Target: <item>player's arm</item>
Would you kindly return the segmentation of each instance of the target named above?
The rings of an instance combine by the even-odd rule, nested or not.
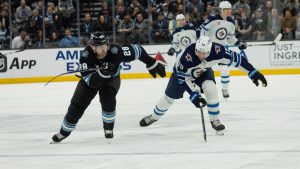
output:
[[[203,35],[209,36],[209,32],[212,26],[212,21],[215,19],[213,18],[215,17],[211,16],[209,18],[196,29],[196,35],[198,39],[200,36],[205,36]]]
[[[178,30],[175,30],[172,35],[172,39],[173,37],[172,41],[172,45],[170,49],[168,51],[168,55],[173,56],[176,51],[178,50],[179,46],[179,42],[178,37],[177,39],[175,35],[177,31]]]
[[[267,86],[267,82],[265,78],[258,70],[253,67],[251,63],[249,63],[247,59],[238,53],[230,50],[227,48],[223,47],[221,48],[222,52],[222,55],[223,59],[221,59],[222,64],[223,63],[241,70],[246,73],[247,73],[250,78],[255,84],[257,86],[259,85],[258,81],[260,81],[262,82],[262,86],[265,87]]]
[[[207,104],[206,103],[205,99],[201,97],[200,92],[196,90],[195,85],[192,80],[192,75],[188,69],[188,68],[187,64],[183,61],[182,63],[178,62],[180,63],[176,66],[176,73],[178,80],[178,82],[179,84],[184,86],[186,92],[187,91],[189,93],[190,97],[189,97],[191,102],[198,108],[203,107]]]
[[[96,88],[97,84],[101,83],[102,80],[103,82],[104,77],[101,77],[100,73],[99,75],[99,71],[92,70],[90,71],[81,72],[81,76],[84,81],[85,81],[87,85],[93,88]],[[92,69],[96,68],[95,64],[93,62],[88,56],[88,52],[86,52],[84,51],[81,55],[79,60],[80,66],[81,64],[81,69],[84,70]]]
[[[145,64],[146,64],[146,67],[151,75],[155,78],[156,78],[157,74],[161,77],[165,77],[166,75],[165,67],[160,63],[156,61],[153,57],[149,56],[148,54],[142,46],[138,45],[125,45],[123,46],[122,47],[122,61],[125,62],[130,62],[134,60],[139,60]]]
[[[229,45],[234,45],[239,46],[237,47],[241,50],[243,50],[247,48],[247,44],[246,42],[242,40],[237,38],[236,35],[235,26],[233,21],[232,20],[233,24],[232,23],[230,27],[229,31],[230,30],[227,36],[228,38]]]

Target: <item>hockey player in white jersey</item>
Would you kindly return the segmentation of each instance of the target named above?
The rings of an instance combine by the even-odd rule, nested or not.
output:
[[[247,45],[245,41],[239,40],[235,37],[235,24],[231,16],[232,10],[232,5],[227,1],[221,1],[219,4],[219,9],[220,13],[213,16],[210,16],[207,21],[202,24],[198,29],[199,31],[200,29],[200,36],[204,35],[209,36],[212,40],[214,42],[224,45],[224,46],[229,45],[235,45],[239,46],[239,49],[242,50],[247,48]],[[222,92],[224,98],[228,98],[229,94],[228,90],[230,79],[229,68],[228,66],[223,64],[219,64],[219,68],[221,76]]]
[[[195,43],[197,39],[196,32],[195,28],[187,23],[186,24],[185,16],[182,14],[178,14],[176,17],[176,21],[178,26],[174,31],[172,34],[172,38],[173,38],[172,42],[172,46],[168,51],[168,55],[172,56],[174,53],[178,53],[186,48],[189,44],[194,43]]]
[[[177,56],[177,60],[165,91],[165,95],[160,99],[154,108],[152,115],[147,116],[140,121],[140,126],[144,127],[149,125],[156,121],[162,116],[163,116],[176,99],[182,98],[185,91],[189,93],[191,102],[198,108],[203,107],[207,105],[208,112],[212,127],[219,134],[224,135],[223,131],[225,127],[220,121],[219,116],[220,112],[219,105],[219,100],[214,77],[214,73],[211,67],[219,63],[222,63],[229,66],[233,66],[245,72],[257,87],[261,80],[263,88],[267,86],[267,82],[264,76],[249,63],[246,59],[236,52],[232,51],[220,44],[214,43],[206,36],[201,36],[198,40],[190,45]],[[200,87],[201,93],[205,93],[205,99],[200,95],[195,86]]]

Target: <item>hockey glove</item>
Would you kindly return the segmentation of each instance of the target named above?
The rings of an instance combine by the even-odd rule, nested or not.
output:
[[[161,77],[165,77],[166,75],[165,67],[160,63],[159,62],[155,62],[153,65],[149,66],[147,66],[147,68],[150,73],[153,77],[154,78],[156,78],[156,74],[157,74]]]
[[[101,77],[105,78],[109,78],[114,74],[115,70],[115,65],[109,62],[106,62],[102,63],[97,71]]]
[[[190,97],[191,102],[198,108],[203,107],[205,107],[207,103],[205,99],[200,96],[198,92],[194,92]]]
[[[247,43],[244,41],[239,41],[238,48],[241,50],[243,50],[247,48]]]
[[[171,56],[173,56],[175,52],[176,52],[174,48],[170,48],[168,51],[168,55]]]
[[[259,85],[259,81],[261,81],[263,87],[266,87],[267,85],[267,81],[263,75],[257,70],[252,70],[254,71],[249,72],[249,76],[255,85],[257,86]]]
[[[197,69],[193,69],[191,72],[192,76],[194,79],[199,78],[202,74],[206,72],[206,69],[203,69],[199,68]]]

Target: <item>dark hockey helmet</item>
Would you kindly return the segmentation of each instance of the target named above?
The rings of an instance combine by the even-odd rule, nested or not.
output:
[[[107,37],[101,32],[97,32],[99,31],[92,33],[91,33],[90,37],[89,44],[95,46],[100,46],[104,44],[107,44],[108,42]]]

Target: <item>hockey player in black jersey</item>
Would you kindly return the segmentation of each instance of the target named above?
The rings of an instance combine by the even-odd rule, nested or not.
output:
[[[120,87],[120,62],[129,62],[137,59],[145,63],[148,70],[153,77],[156,78],[157,74],[161,77],[165,77],[166,74],[164,66],[148,55],[146,51],[140,45],[122,45],[108,44],[106,36],[100,32],[96,32],[91,34],[89,47],[88,45],[82,53],[79,61],[83,70],[94,68],[100,68],[95,71],[81,72],[82,79],[79,81],[66,114],[59,132],[52,137],[52,143],[57,143],[69,136],[82,116],[85,110],[96,95],[99,94],[102,108],[102,116],[104,132],[106,138],[113,138],[113,133],[116,111],[116,96]]]

